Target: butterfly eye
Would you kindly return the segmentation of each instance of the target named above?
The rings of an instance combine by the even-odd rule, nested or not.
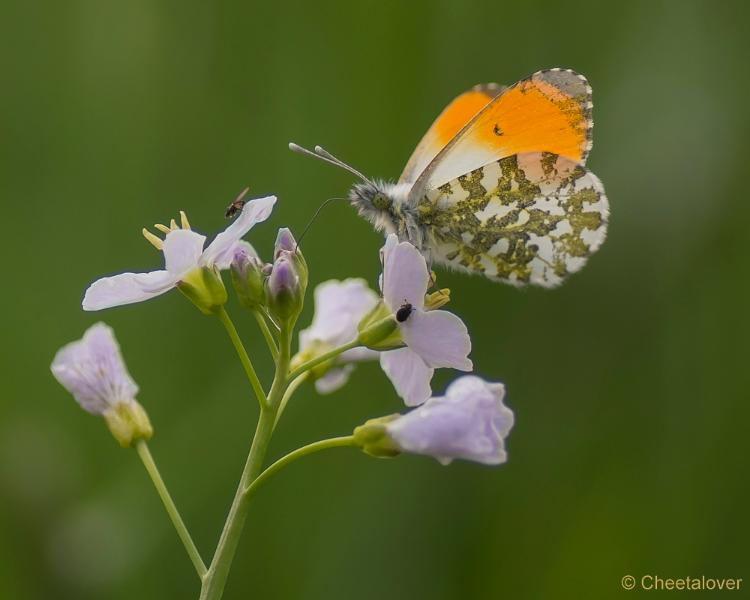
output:
[[[376,193],[372,200],[372,203],[375,208],[381,210],[387,210],[391,208],[392,202],[390,198],[385,195],[381,193]]]

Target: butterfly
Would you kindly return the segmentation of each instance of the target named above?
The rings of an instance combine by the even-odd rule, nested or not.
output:
[[[537,72],[509,87],[492,84],[478,85],[457,97],[441,113],[418,144],[397,183],[370,179],[317,145],[314,152],[292,143],[289,148],[344,168],[361,180],[349,192],[350,203],[379,231],[398,234],[400,240],[412,242],[432,263],[519,286],[529,284],[552,288],[583,267],[588,257],[600,247],[606,236],[609,208],[601,181],[584,166],[592,145],[592,91],[585,77],[571,70],[557,68]]]

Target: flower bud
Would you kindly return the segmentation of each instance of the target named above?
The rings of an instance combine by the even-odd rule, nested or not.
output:
[[[358,339],[361,344],[373,350],[389,350],[402,346],[403,342],[399,328],[395,317],[384,303],[381,301],[359,322],[358,328],[359,334]]]
[[[274,249],[274,259],[278,258],[282,251],[295,252],[297,248],[297,243],[289,228],[282,228],[278,231]]]
[[[266,278],[263,272],[264,265],[250,244],[245,243],[238,245],[235,250],[233,260],[230,267],[233,286],[242,305],[251,310],[255,310],[265,304],[264,282]]]
[[[278,259],[280,256],[285,255],[290,258],[293,262],[300,278],[301,286],[303,290],[303,294],[307,287],[308,281],[308,269],[306,261],[300,249],[296,240],[291,232],[288,228],[281,228],[278,232],[274,250],[274,261]]]
[[[288,321],[296,319],[302,309],[304,292],[301,285],[300,277],[294,263],[285,252],[276,260],[271,273],[267,281],[267,293],[268,305],[272,315],[283,321]]]
[[[397,456],[400,452],[400,450],[390,437],[387,428],[387,424],[399,418],[399,414],[395,414],[387,416],[368,420],[363,425],[356,427],[353,433],[354,444],[361,448],[365,453],[375,457],[388,458]]]
[[[139,439],[149,440],[153,434],[153,429],[147,414],[141,405],[135,399],[127,402],[121,402],[106,411],[102,415],[112,434],[122,447],[129,447]]]
[[[202,313],[208,315],[215,314],[227,301],[227,292],[222,279],[218,270],[211,267],[199,267],[187,274],[177,285],[178,289],[199,308]]]

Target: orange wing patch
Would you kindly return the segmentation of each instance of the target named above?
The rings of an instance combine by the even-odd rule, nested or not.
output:
[[[480,142],[494,147],[502,154],[498,158],[526,152],[546,151],[561,155],[579,162],[583,162],[589,149],[590,109],[586,105],[589,96],[582,87],[580,95],[570,96],[564,90],[541,78],[521,82],[507,91],[472,124],[472,132]]]
[[[463,127],[483,108],[495,97],[483,90],[475,88],[463,94],[454,100],[440,115],[433,125],[435,130],[437,143],[442,147],[448,144]]]
[[[528,152],[551,152],[584,164],[591,146],[592,118],[591,88],[584,77],[570,70],[553,69],[539,72],[507,89],[481,109],[468,124],[458,131],[417,178],[412,190],[415,200],[424,193],[475,169],[505,157]],[[446,121],[446,134],[453,123]],[[442,115],[435,124],[442,122]]]
[[[490,102],[506,88],[498,84],[491,83],[478,85],[454,99],[442,112],[433,123],[417,146],[409,160],[400,178],[399,183],[413,183],[421,173],[442,149]]]

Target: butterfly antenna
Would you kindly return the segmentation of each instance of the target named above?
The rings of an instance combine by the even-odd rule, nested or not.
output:
[[[316,154],[325,158],[331,161],[355,175],[367,183],[371,181],[360,172],[350,165],[349,165],[330,153],[320,146],[316,145],[314,149]]]
[[[323,209],[329,204],[333,201],[338,200],[346,200],[346,198],[340,197],[336,197],[328,199],[321,204],[305,227],[302,233],[298,239],[295,248],[295,254],[297,249],[308,231]]]
[[[313,157],[343,169],[351,173],[366,183],[372,183],[369,179],[356,169],[331,154],[320,146],[315,146],[315,152],[311,151],[292,142],[293,143],[289,143],[289,149],[295,152]]]

